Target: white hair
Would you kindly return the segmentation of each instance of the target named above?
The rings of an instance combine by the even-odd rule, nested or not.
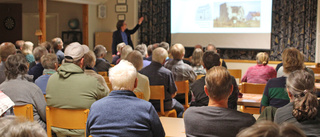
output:
[[[129,62],[126,60],[121,60],[118,64],[111,68],[110,67],[109,74],[109,79],[111,83],[113,90],[133,90],[135,82],[135,80],[137,77],[137,71],[133,64]]]
[[[117,51],[120,52],[121,52],[121,49],[127,45],[123,42],[121,44],[120,42],[117,46]]]
[[[126,45],[126,46],[122,48],[121,53],[121,57],[120,55],[121,59],[125,59],[128,54],[133,51],[132,47],[128,45]]]
[[[31,54],[32,54],[34,44],[30,41],[26,41],[23,46],[22,48],[22,52],[24,55]]]
[[[160,47],[156,48],[154,51],[153,49],[152,56],[152,61],[157,62],[161,64],[162,64],[164,60],[168,57],[168,53],[167,50],[163,49],[165,48]]]

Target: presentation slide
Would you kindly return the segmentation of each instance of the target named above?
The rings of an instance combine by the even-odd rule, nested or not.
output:
[[[220,48],[252,49],[270,49],[270,42],[272,10],[272,0],[171,0],[171,25],[172,43],[181,43],[187,47],[192,47],[197,44],[205,46],[208,44],[213,44]]]

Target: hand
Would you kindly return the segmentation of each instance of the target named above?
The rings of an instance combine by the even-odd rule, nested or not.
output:
[[[140,17],[139,20],[138,24],[141,25],[142,21],[143,23],[144,17]]]

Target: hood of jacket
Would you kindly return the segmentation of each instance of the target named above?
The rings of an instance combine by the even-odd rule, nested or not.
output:
[[[71,75],[74,74],[78,74],[76,73],[80,74],[85,72],[77,65],[72,63],[64,63],[58,68],[57,72],[59,75],[59,77],[67,78]]]

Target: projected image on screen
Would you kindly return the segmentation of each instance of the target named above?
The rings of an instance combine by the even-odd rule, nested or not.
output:
[[[240,2],[227,2],[220,4],[222,3],[214,3],[214,9],[219,8],[219,12],[215,12],[212,14],[216,17],[214,20],[214,27],[260,27],[260,10],[261,12],[260,5],[260,1],[244,1]]]

